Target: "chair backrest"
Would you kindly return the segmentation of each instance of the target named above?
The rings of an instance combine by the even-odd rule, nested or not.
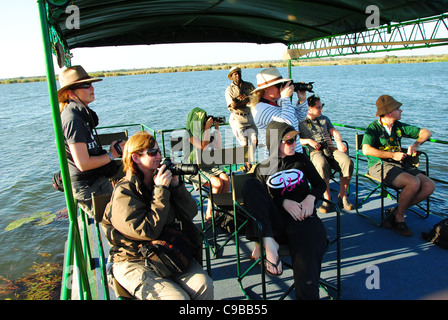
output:
[[[356,151],[358,151],[362,150],[362,145],[363,135],[365,134],[360,134],[356,133],[355,137],[355,141]]]
[[[117,140],[122,140],[124,141],[128,139],[128,131],[126,130],[122,131],[113,133],[105,133],[96,135],[96,139],[97,137],[102,146],[109,145],[114,141]]]
[[[102,220],[105,209],[108,203],[110,202],[111,198],[111,194],[107,194],[97,195],[94,193],[92,193],[92,205],[94,216],[95,221],[99,224]]]
[[[198,153],[198,165],[205,167],[226,165],[239,164],[243,164],[247,162],[255,163],[255,150],[254,146],[250,145],[242,147],[241,146],[230,148],[208,150]]]
[[[236,201],[241,204],[243,201],[243,196],[242,194],[244,185],[247,180],[255,176],[253,173],[234,172],[233,171],[231,175],[232,193],[232,197],[234,201]]]

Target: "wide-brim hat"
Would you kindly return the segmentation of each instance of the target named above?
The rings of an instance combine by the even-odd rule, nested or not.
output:
[[[229,71],[228,76],[229,81],[230,80],[233,80],[231,76],[234,72],[241,72],[241,68],[237,66],[232,67]]]
[[[94,78],[88,75],[82,66],[72,66],[63,70],[59,76],[60,89],[58,91],[58,99],[60,100],[63,93],[72,86],[83,83],[89,83],[96,82],[104,80],[100,78]]]
[[[272,68],[265,69],[256,75],[257,83],[257,88],[252,92],[255,92],[280,83],[291,81],[291,79],[285,78],[282,77],[280,73],[276,67],[270,67]]]
[[[397,101],[392,97],[388,95],[383,95],[378,98],[376,102],[377,110],[376,116],[379,117],[391,112],[401,107],[402,105],[403,104]]]

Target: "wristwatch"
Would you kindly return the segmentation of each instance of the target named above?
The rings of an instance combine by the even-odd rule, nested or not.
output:
[[[110,159],[112,162],[114,160],[114,156],[110,153],[112,152],[108,152]]]

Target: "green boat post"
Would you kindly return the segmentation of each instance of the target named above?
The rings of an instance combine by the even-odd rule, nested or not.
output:
[[[50,102],[55,134],[55,138],[59,161],[65,193],[65,197],[70,225],[66,251],[70,253],[65,262],[63,276],[63,285],[61,295],[61,300],[69,300],[71,296],[71,281],[73,277],[73,270],[75,267],[82,285],[80,287],[80,299],[91,299],[90,287],[88,281],[85,265],[85,260],[83,256],[82,251],[79,229],[77,221],[77,207],[73,199],[70,177],[67,160],[60,116],[57,94],[56,80],[54,72],[54,66],[52,58],[52,53],[48,30],[48,26],[46,5],[44,0],[37,0],[40,18],[46,69],[46,73]]]

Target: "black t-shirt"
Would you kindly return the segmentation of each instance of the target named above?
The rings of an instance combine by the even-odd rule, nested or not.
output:
[[[71,155],[69,147],[70,144],[79,143],[86,143],[89,155],[92,156],[96,156],[106,153],[98,144],[93,135],[92,121],[87,109],[87,108],[73,101],[71,101],[61,114],[61,119],[64,136],[68,162],[71,177],[72,176],[87,176],[92,174],[92,170],[81,172],[76,166]]]

